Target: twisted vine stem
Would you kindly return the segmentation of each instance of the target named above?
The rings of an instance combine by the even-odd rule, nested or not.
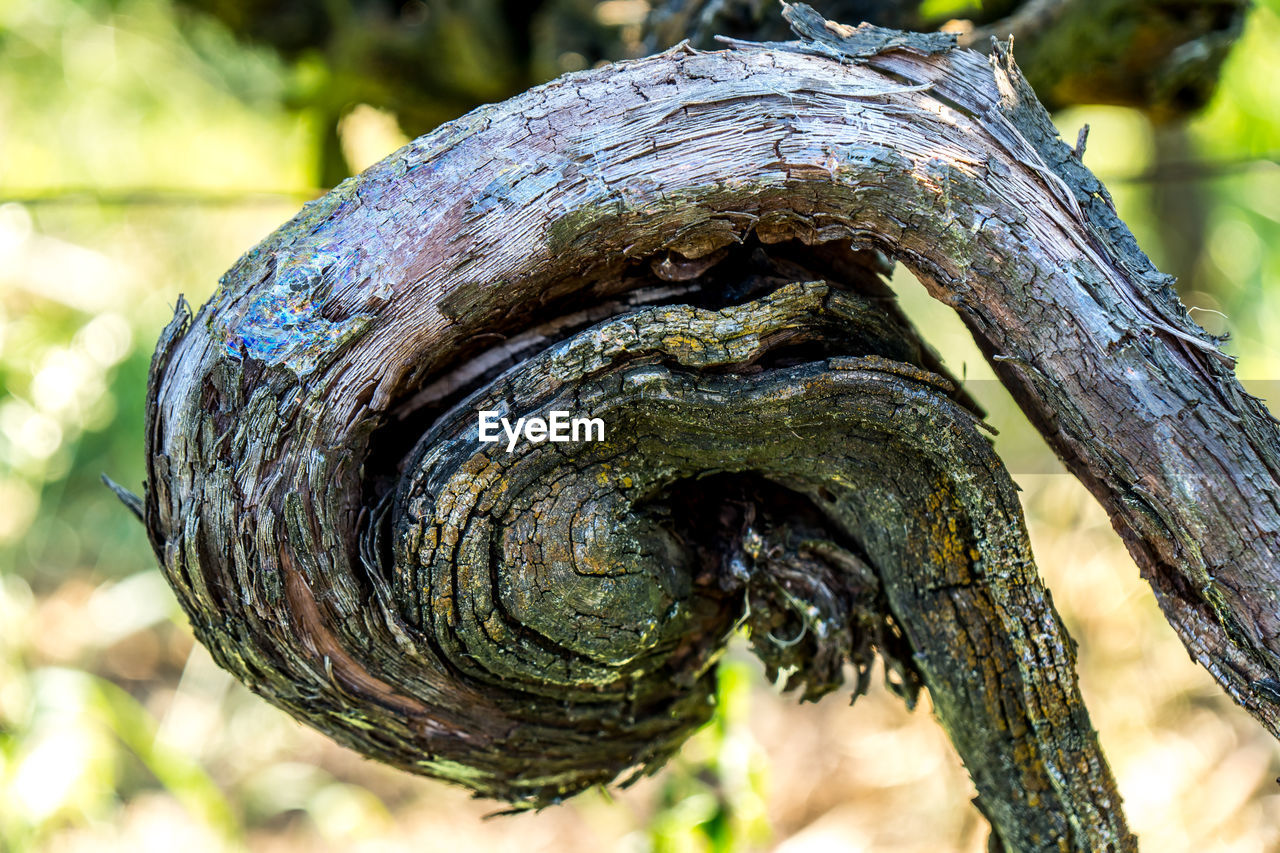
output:
[[[1267,616],[1240,602],[1218,540],[1182,526],[1249,496],[1220,494],[1214,508],[1173,500],[1197,483],[1184,455],[1242,435],[1219,430],[1229,412],[1171,404],[1197,375],[1230,392],[1230,371],[1114,217],[1104,192],[1054,137],[1006,53],[987,60],[930,39],[829,26],[798,5],[789,11],[807,42],[704,53],[684,50],[568,77],[442,127],[314,203],[239,261],[194,319],[182,305],[158,346],[149,390],[145,518],[153,545],[200,638],[221,664],[270,701],[367,755],[525,806],[545,805],[593,784],[657,767],[707,715],[717,649],[740,623],[771,671],[812,699],[837,687],[844,663],[854,664],[860,693],[874,652],[908,701],[923,683],[979,788],[979,803],[1006,849],[1131,849],[1117,795],[1076,688],[1072,647],[1036,578],[1013,486],[978,429],[976,412],[899,312],[878,276],[886,254],[906,262],[965,318],[1031,416],[1113,514],[1183,638],[1237,698],[1274,726]],[[512,418],[560,409],[607,423],[605,441],[507,447],[477,441],[477,412],[497,409]],[[1237,393],[1252,448],[1268,459],[1259,409]]]

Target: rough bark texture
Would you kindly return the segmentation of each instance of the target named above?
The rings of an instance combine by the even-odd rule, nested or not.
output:
[[[1004,50],[989,59],[925,40],[839,28],[796,6],[790,13],[806,42],[705,53],[682,48],[648,59],[570,76],[442,127],[317,201],[240,260],[193,320],[182,306],[155,354],[149,404],[146,522],[165,571],[213,656],[266,698],[368,755],[526,805],[541,805],[622,772],[654,768],[705,715],[717,646],[750,606],[747,628],[766,663],[813,697],[831,689],[845,659],[863,673],[875,649],[907,698],[922,681],[977,783],[981,806],[1007,849],[1127,849],[1133,845],[1074,683],[1072,650],[1035,576],[1013,489],[965,405],[875,278],[876,251],[903,261],[963,317],[1031,418],[1110,512],[1186,644],[1240,703],[1277,731],[1277,428],[1132,241],[1101,187],[1060,141]],[[606,442],[517,447],[476,443],[477,408],[517,415],[561,408],[606,421]]]

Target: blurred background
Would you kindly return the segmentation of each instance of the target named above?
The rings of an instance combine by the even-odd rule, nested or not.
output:
[[[237,257],[294,213],[302,202],[473,105],[614,55],[645,51],[646,1],[564,2],[550,15],[523,21],[520,38],[495,35],[469,14],[437,15],[439,4],[391,3],[400,19],[374,18],[364,29],[331,27],[360,4],[329,1],[329,25],[340,39],[287,2],[259,3],[277,19],[252,19],[252,5],[204,0],[0,0],[0,850],[983,851],[987,827],[968,802],[975,792],[925,701],[911,714],[882,689],[852,707],[837,695],[802,707],[764,681],[761,668],[739,643],[723,666],[719,714],[663,772],[625,791],[595,791],[538,814],[485,819],[498,805],[367,762],[294,722],[235,683],[195,644],[138,524],[98,480],[104,473],[140,491],[143,401],[150,352],[180,293],[198,305]],[[1036,557],[1080,651],[1080,672],[1088,704],[1145,850],[1280,850],[1280,747],[1191,662],[1101,511],[1052,456],[1006,397],[961,326],[905,273],[894,278],[911,315],[958,373],[963,373],[1001,431],[996,441],[1021,489]],[[1280,408],[1280,0],[1257,3],[1228,59],[1209,105],[1186,123],[1153,123],[1152,114],[1125,107],[1074,107],[1055,114],[1066,138],[1087,122],[1092,128],[1085,161],[1111,188],[1121,214],[1160,267],[1179,276],[1183,298],[1209,332],[1231,335],[1226,347],[1252,390]],[[361,41],[429,25],[435,41],[394,43],[393,62]],[[411,72],[435,75],[411,104],[395,82]],[[475,3],[484,15],[518,14],[520,4]],[[973,3],[932,3],[943,17]]]

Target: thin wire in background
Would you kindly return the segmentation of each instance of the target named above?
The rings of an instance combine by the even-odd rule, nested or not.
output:
[[[0,195],[0,204],[15,203],[26,206],[43,207],[85,205],[134,207],[157,206],[193,207],[250,207],[311,200],[328,192],[330,188],[319,187],[272,190],[212,191],[156,187],[141,187],[110,189],[83,186],[39,189],[17,194]],[[1164,163],[1142,172],[1126,175],[1097,175],[1106,184],[1149,184],[1212,181],[1280,165],[1280,152],[1251,158],[1173,162]]]

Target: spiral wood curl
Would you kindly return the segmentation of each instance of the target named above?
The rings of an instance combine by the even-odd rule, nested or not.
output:
[[[725,54],[676,53],[571,78],[447,125],[315,203],[239,262],[192,323],[183,307],[162,338],[151,373],[146,518],[154,546],[201,640],[223,665],[271,702],[366,755],[524,806],[542,806],[592,785],[657,768],[711,712],[715,661],[730,633],[743,624],[770,673],[814,699],[837,687],[849,662],[863,691],[874,653],[884,657],[892,688],[912,702],[922,683],[975,779],[982,808],[1009,849],[1127,849],[1132,843],[1075,683],[1073,649],[1037,579],[1013,485],[980,431],[978,415],[894,306],[873,248],[893,249],[938,272],[976,250],[948,231],[932,247],[904,230],[920,198],[893,198],[893,176],[909,175],[960,224],[981,206],[955,176],[969,167],[958,152],[867,147],[835,158],[783,104],[797,97],[851,116],[868,104],[869,127],[916,103],[917,89],[873,71],[794,53],[742,48]],[[649,145],[688,143],[746,102],[781,133],[751,154],[778,172],[733,185],[689,166],[624,173]],[[479,443],[477,413],[490,409],[514,420],[559,410],[606,424],[603,442]],[[540,136],[572,107],[555,100],[567,87],[614,119],[648,124],[642,148],[602,125],[591,143]],[[676,90],[640,117],[610,109],[617,91]],[[517,137],[540,159],[500,152]],[[539,205],[564,212],[540,222]],[[788,91],[774,91],[784,64]]]

